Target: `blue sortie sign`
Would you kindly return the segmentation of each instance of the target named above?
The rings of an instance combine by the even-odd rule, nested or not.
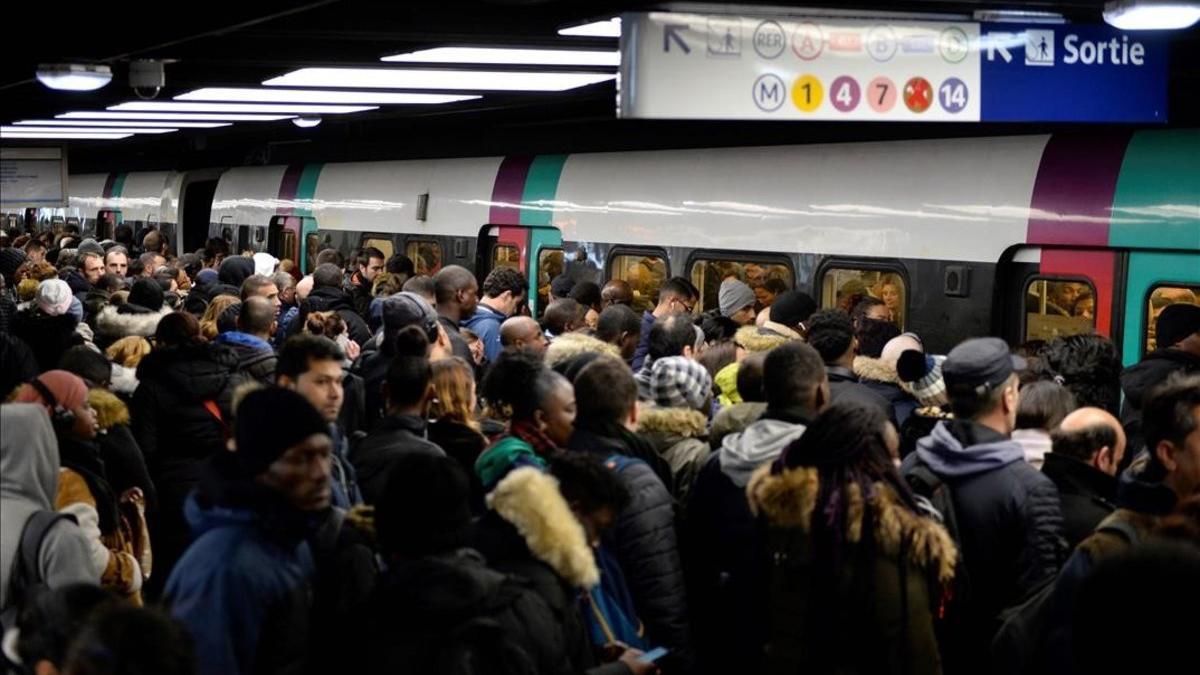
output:
[[[985,23],[980,26],[981,121],[1167,122],[1167,42],[1162,33],[1120,31],[1104,26],[1078,25],[1017,25],[1005,23]]]

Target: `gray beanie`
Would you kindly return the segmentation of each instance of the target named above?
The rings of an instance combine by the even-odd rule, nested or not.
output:
[[[719,296],[719,309],[722,316],[730,317],[737,312],[747,306],[755,304],[756,297],[752,289],[742,281],[734,279],[727,279],[720,285]]]
[[[105,252],[102,246],[93,238],[86,238],[77,246],[77,255],[80,255],[86,252],[91,252],[103,256]]]

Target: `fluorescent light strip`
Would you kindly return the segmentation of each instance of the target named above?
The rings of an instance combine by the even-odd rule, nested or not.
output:
[[[377,109],[375,106],[331,106],[309,105],[258,104],[244,103],[211,103],[164,101],[142,101],[140,102],[130,102],[108,107],[107,110],[122,112],[198,112],[221,113],[260,113],[315,114],[342,114],[362,112]]]
[[[67,127],[49,126],[45,127],[31,126],[1,126],[0,130],[12,132],[76,133],[120,133],[143,134],[164,134],[179,131],[175,128],[132,128],[110,129],[86,126],[87,122],[78,127]]]
[[[381,62],[433,63],[504,64],[583,66],[599,66],[618,67],[620,62],[619,52],[606,50],[527,49],[509,48],[442,47],[382,57]]]
[[[481,98],[479,96],[423,93],[398,93],[367,91],[342,91],[262,88],[203,88],[174,97],[178,101],[243,101],[289,103],[381,104],[435,104],[450,103]]]
[[[587,23],[558,30],[558,35],[569,36],[600,37],[619,38],[621,35],[621,22],[619,18],[614,18],[607,20]]]
[[[57,119],[96,119],[119,120],[174,120],[231,122],[244,121],[251,122],[255,121],[262,122],[277,121],[290,119],[292,115],[219,114],[183,113],[149,113],[86,111],[80,111],[56,115]]]
[[[126,122],[116,121],[104,121],[100,120],[83,122],[77,122],[69,120],[21,120],[12,124],[22,126],[76,126],[85,125],[89,127],[133,127],[146,128],[155,127],[178,128],[214,128],[231,126],[231,123],[207,122],[175,122],[133,121]]]
[[[458,90],[499,91],[560,91],[616,79],[613,74],[486,71],[325,68],[303,68],[263,82],[268,86],[299,86]]]
[[[0,138],[5,139],[52,139],[75,140],[114,140],[127,138],[133,135],[129,133],[93,133],[83,134],[61,133],[35,132],[14,132],[0,131]]]

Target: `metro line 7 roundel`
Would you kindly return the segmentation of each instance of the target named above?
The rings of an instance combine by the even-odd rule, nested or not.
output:
[[[910,79],[906,82],[903,92],[903,99],[907,108],[915,113],[923,113],[930,107],[933,101],[933,90],[931,84],[923,77],[918,76]]]

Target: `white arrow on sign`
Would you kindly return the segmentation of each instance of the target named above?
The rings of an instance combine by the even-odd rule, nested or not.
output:
[[[994,53],[998,51],[1006,63],[1012,62],[1012,57],[1007,48],[1008,45],[1013,44],[1016,36],[1011,33],[988,33],[984,39],[987,46],[987,55],[988,61],[992,61],[996,58]]]

